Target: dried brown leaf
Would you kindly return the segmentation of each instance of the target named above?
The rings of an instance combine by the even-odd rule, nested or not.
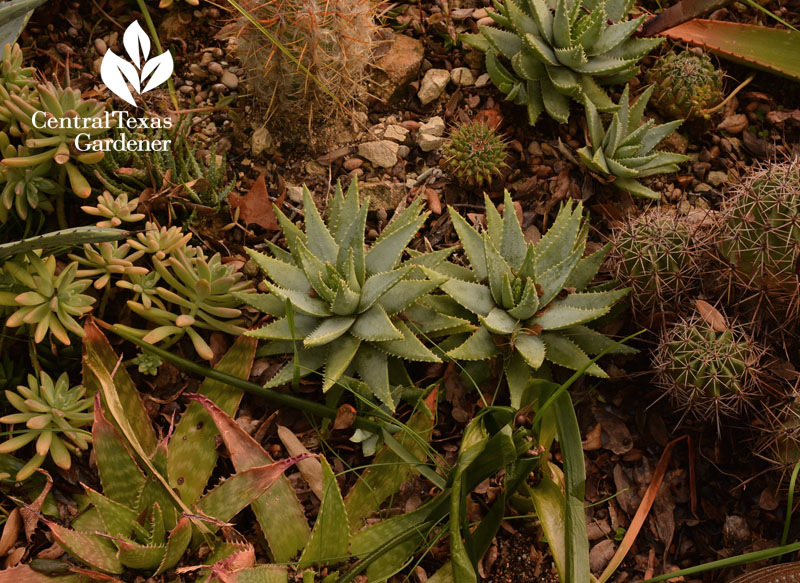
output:
[[[253,184],[247,194],[243,196],[236,193],[229,194],[228,200],[232,213],[239,209],[239,217],[245,225],[256,224],[269,231],[278,231],[279,227],[273,205],[267,191],[264,175],[262,172]]]
[[[715,332],[725,332],[729,327],[725,317],[719,311],[706,301],[697,299],[696,302],[696,307],[700,315],[712,328]]]

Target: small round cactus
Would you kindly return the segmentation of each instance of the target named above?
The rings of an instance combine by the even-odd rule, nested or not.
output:
[[[610,264],[615,278],[632,289],[630,297],[634,313],[643,323],[652,324],[654,320],[673,314],[696,292],[703,267],[708,257],[708,236],[702,222],[657,207],[627,221],[614,232]]]
[[[480,121],[473,121],[460,125],[450,133],[450,142],[443,148],[446,155],[444,162],[445,168],[463,184],[479,186],[485,182],[488,183],[505,166],[506,144],[503,138],[488,123]]]
[[[756,442],[755,450],[756,454],[771,463],[775,468],[784,472],[790,471],[800,458],[800,402],[796,397],[792,402],[778,407],[764,407],[758,418],[760,429]]]
[[[648,72],[646,80],[654,85],[653,104],[660,113],[666,117],[676,119],[687,119],[701,116],[701,112],[719,103],[723,99],[722,72],[716,69],[707,55],[685,51],[680,53],[671,52],[657,60],[654,66]]]
[[[702,318],[692,317],[678,322],[664,331],[653,358],[657,384],[668,394],[675,406],[702,420],[714,420],[719,424],[720,416],[736,416],[747,399],[753,397],[760,385],[760,362],[764,352],[740,327],[730,327],[720,332]]]

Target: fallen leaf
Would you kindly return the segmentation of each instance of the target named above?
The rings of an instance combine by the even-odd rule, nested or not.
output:
[[[4,556],[15,544],[17,540],[21,523],[20,513],[18,508],[14,508],[8,516],[2,532],[2,536],[0,536],[0,556]]]
[[[263,172],[253,184],[247,194],[243,196],[232,192],[227,199],[232,213],[239,209],[239,217],[246,225],[255,224],[269,231],[278,231],[279,227],[273,205],[269,197]]]
[[[321,500],[323,499],[323,484],[322,467],[320,461],[315,457],[309,457],[297,463],[298,468],[301,474],[315,495]],[[277,434],[290,456],[296,456],[305,454],[310,455],[308,451],[292,431],[286,427],[278,425],[277,430]]]
[[[431,188],[425,187],[425,193],[428,207],[433,213],[437,215],[441,214],[442,210],[442,206],[441,201],[439,195],[437,191]]]
[[[712,328],[715,332],[724,332],[729,329],[726,319],[719,311],[706,301],[697,299],[696,302],[696,307],[700,315]]]
[[[334,429],[339,430],[346,429],[350,427],[356,419],[357,415],[355,408],[348,404],[343,404],[338,408],[334,424]]]
[[[734,114],[724,118],[722,122],[717,127],[718,130],[724,130],[734,134],[742,132],[748,125],[748,120],[746,114]]]

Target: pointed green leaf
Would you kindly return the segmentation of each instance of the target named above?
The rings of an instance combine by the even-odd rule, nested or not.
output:
[[[451,207],[449,205],[448,210],[452,222],[462,246],[478,281],[485,279],[488,273],[486,265],[483,239],[479,233],[468,224],[466,220]]]
[[[454,360],[478,361],[487,359],[500,354],[500,351],[494,342],[490,333],[486,328],[480,327],[461,345],[447,353],[448,357]]]
[[[356,320],[355,316],[342,317],[330,317],[322,320],[319,326],[308,336],[303,341],[304,346],[309,347],[314,347],[328,344],[339,338],[349,330]]]
[[[451,280],[441,286],[441,289],[448,295],[465,308],[478,315],[486,316],[496,305],[492,297],[490,289],[486,285],[458,280]]]
[[[182,517],[179,521],[174,529],[170,532],[167,542],[163,558],[154,576],[157,576],[169,569],[175,567],[186,551],[191,540],[192,534],[192,528],[191,523],[187,517]]]
[[[117,557],[116,552],[110,541],[95,535],[74,531],[63,527],[53,522],[44,520],[55,541],[67,552],[89,566],[105,573],[120,574],[124,571],[124,567]]]
[[[322,565],[344,561],[348,556],[350,532],[345,506],[334,474],[324,457],[320,457],[323,474],[323,495],[316,521],[309,540],[298,562],[297,568],[301,569],[314,565]]]
[[[362,381],[367,384],[374,395],[392,411],[395,411],[395,404],[391,394],[391,389],[389,381],[388,359],[386,354],[374,348],[368,344],[363,344],[356,355],[356,367],[358,374]]]
[[[297,267],[248,248],[246,250],[250,258],[254,261],[261,271],[267,275],[274,283],[283,288],[296,290],[304,292],[308,292],[310,285],[303,271]]]
[[[130,541],[123,541],[118,544],[118,556],[121,563],[125,566],[131,569],[154,571],[158,568],[164,558],[166,550],[165,545],[144,545]]]
[[[329,263],[336,266],[339,248],[323,221],[310,193],[307,188],[303,185],[303,206],[305,214],[306,242],[309,251],[323,263]]]
[[[407,225],[393,231],[387,236],[380,237],[366,254],[366,261],[367,273],[376,274],[392,270],[398,263],[406,246],[418,231],[427,218],[428,213],[413,218]]]
[[[397,340],[402,339],[403,335],[392,323],[383,308],[379,305],[375,305],[358,316],[350,332],[353,335],[363,340],[370,341],[378,341]]]
[[[488,330],[494,334],[509,335],[513,333],[519,325],[519,321],[512,317],[504,310],[496,306],[490,311],[488,315],[484,317],[480,317],[481,321]]]
[[[374,346],[386,352],[391,355],[407,360],[424,362],[440,362],[440,360],[436,355],[423,345],[421,341],[415,336],[405,323],[398,321],[393,323],[403,335],[403,339],[383,342],[375,342]]]
[[[581,370],[587,366],[586,370],[586,374],[602,378],[608,378],[608,376],[596,363],[592,363],[588,356],[575,344],[567,338],[557,332],[542,332],[541,338],[545,345],[546,349],[546,356],[547,360],[571,370]]]
[[[361,312],[365,311],[371,307],[389,290],[407,275],[412,267],[406,267],[404,268],[398,268],[391,271],[371,275],[365,282],[361,294],[358,309]]]
[[[323,392],[327,392],[339,379],[349,367],[355,356],[362,341],[348,333],[329,346],[325,364],[323,388]]]

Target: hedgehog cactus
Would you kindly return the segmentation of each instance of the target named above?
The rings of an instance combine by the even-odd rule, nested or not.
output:
[[[445,146],[444,150],[446,157],[443,165],[460,181],[468,185],[480,185],[485,182],[489,183],[496,174],[505,166],[506,144],[503,138],[486,122],[473,121],[459,126],[450,135],[450,142]]]
[[[795,160],[778,164],[766,164],[749,172],[739,183],[731,188],[723,206],[723,220],[718,248],[722,257],[729,263],[734,281],[732,285],[755,291],[764,291],[772,301],[791,303],[789,313],[797,315],[797,305],[796,290],[799,282],[797,268],[800,261],[800,161]]]
[[[743,404],[756,393],[759,385],[759,364],[764,351],[738,327],[728,327],[719,333],[710,323],[698,318],[683,319],[664,331],[653,358],[657,384],[664,389],[676,406],[702,420],[715,420],[718,425],[720,416],[734,416],[740,412]]]
[[[541,369],[546,360],[572,370],[586,369],[587,374],[604,378],[608,375],[586,355],[597,355],[614,342],[586,325],[608,313],[611,307],[628,293],[628,289],[609,291],[594,291],[589,286],[608,252],[609,245],[584,258],[589,224],[583,219],[583,205],[566,202],[548,232],[535,244],[526,242],[510,196],[506,192],[503,218],[486,197],[487,231],[481,236],[457,213],[450,209],[450,216],[472,267],[475,282],[452,278],[440,287],[445,293],[476,316],[478,322],[472,334],[447,354],[450,358],[464,360],[483,360],[505,353],[510,357],[509,383],[518,378],[529,379],[531,370]],[[511,387],[513,403],[521,397],[517,387]],[[614,352],[631,352],[628,348],[620,346]]]
[[[695,54],[689,51],[685,51],[678,54],[671,52],[657,59],[654,66],[647,71],[647,82],[654,84],[653,106],[667,118],[684,119],[702,116],[702,111],[719,103],[723,99],[722,72],[716,69],[707,54]]]
[[[707,232],[689,218],[667,210],[651,209],[626,222],[614,232],[611,258],[612,270],[616,279],[631,288],[631,302],[635,313],[649,323],[655,315],[667,313],[676,313],[679,307],[694,295],[701,276],[701,271],[709,254]]]
[[[756,453],[771,463],[775,468],[784,472],[791,471],[800,458],[800,402],[796,399],[780,408],[764,407],[759,419],[763,427],[756,442]]]
[[[487,70],[493,82],[508,100],[527,106],[529,123],[534,124],[543,110],[560,124],[568,121],[570,98],[582,104],[592,103],[599,111],[611,111],[617,108],[600,85],[624,83],[636,75],[638,61],[664,39],[630,38],[645,18],[626,19],[634,0],[505,0],[502,4],[496,3],[499,13],[489,13],[502,29],[480,26],[480,34],[461,35],[464,42],[486,53]],[[504,57],[510,68],[499,60]]]
[[[316,115],[322,117],[337,113],[341,107],[349,108],[362,96],[367,66],[373,45],[375,7],[369,0],[278,0],[246,6],[265,32],[261,31],[246,19],[242,19],[242,29],[237,36],[237,53],[246,71],[251,90],[269,109],[268,113],[281,112],[275,124],[283,126],[285,137],[289,138],[296,127],[292,122],[299,120],[299,127],[308,127],[308,116]],[[287,50],[288,55],[278,48],[278,43]]]

